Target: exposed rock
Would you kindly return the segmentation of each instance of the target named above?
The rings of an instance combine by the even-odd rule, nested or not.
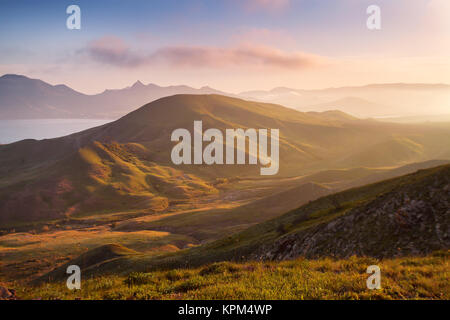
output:
[[[12,300],[16,299],[16,293],[14,289],[9,289],[5,287],[1,286],[0,287],[0,300]]]
[[[301,256],[312,258],[322,256],[348,257],[352,255],[371,256],[379,258],[409,255],[424,255],[436,250],[450,248],[450,190],[449,185],[450,179],[449,168],[443,174],[430,176],[424,181],[405,185],[383,194],[361,206],[357,206],[344,215],[327,222],[283,236],[271,244],[263,246],[252,257],[263,260],[282,260],[291,259]]]

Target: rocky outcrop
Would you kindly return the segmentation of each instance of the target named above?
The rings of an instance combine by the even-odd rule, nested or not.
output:
[[[424,255],[436,250],[450,249],[450,166],[436,174],[422,179],[413,180],[379,196],[363,205],[357,206],[334,219],[297,232],[291,232],[279,238],[274,242],[261,248],[254,254],[253,258],[264,260],[283,260],[303,256],[311,258],[322,256],[348,257],[352,255],[371,256],[379,258],[409,255]]]
[[[9,289],[3,286],[0,286],[0,300],[15,300],[17,299],[15,290],[13,289]]]

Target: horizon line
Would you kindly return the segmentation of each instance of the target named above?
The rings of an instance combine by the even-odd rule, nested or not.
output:
[[[197,88],[197,87],[186,84],[181,84],[161,85],[151,82],[145,84],[139,79],[129,86],[117,88],[105,88],[101,92],[90,94],[77,90],[66,84],[60,83],[53,84],[40,78],[35,78],[22,74],[6,73],[0,76],[0,79],[9,76],[23,77],[32,80],[38,80],[55,87],[56,86],[65,86],[78,93],[88,96],[94,96],[109,91],[118,90],[122,90],[133,87],[135,84],[139,83],[144,86],[154,85],[163,88],[183,86],[198,90],[206,88],[218,91],[224,94],[241,95],[249,92],[262,91],[269,92],[278,89],[289,89],[297,91],[317,91],[332,90],[348,88],[362,88],[371,86],[390,85],[404,85],[411,86],[416,85],[439,86],[450,87],[450,83],[438,83],[416,82],[398,82],[376,83],[370,83],[358,85],[347,85],[309,89],[295,88],[283,86],[276,86],[269,89],[253,89],[236,92],[225,91],[209,85],[205,85]]]

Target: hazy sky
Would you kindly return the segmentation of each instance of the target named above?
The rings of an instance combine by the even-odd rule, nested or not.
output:
[[[96,93],[108,88],[123,88],[138,80],[164,85],[185,84],[197,87],[206,85],[231,92],[287,86],[297,88],[316,88],[373,83],[402,82],[450,83],[450,0],[261,0],[153,0],[65,1],[1,0],[0,5],[0,74],[16,73],[42,79],[53,84],[64,83],[84,93]],[[81,30],[67,30],[66,25],[66,7],[75,3],[81,7]],[[367,6],[375,4],[381,8],[382,30],[367,30]]]

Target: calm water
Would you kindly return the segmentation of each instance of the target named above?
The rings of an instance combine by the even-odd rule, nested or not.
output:
[[[30,120],[0,120],[0,144],[5,144],[25,139],[42,139],[59,137],[63,136],[97,126],[113,121],[114,120],[84,119],[34,119]]]

